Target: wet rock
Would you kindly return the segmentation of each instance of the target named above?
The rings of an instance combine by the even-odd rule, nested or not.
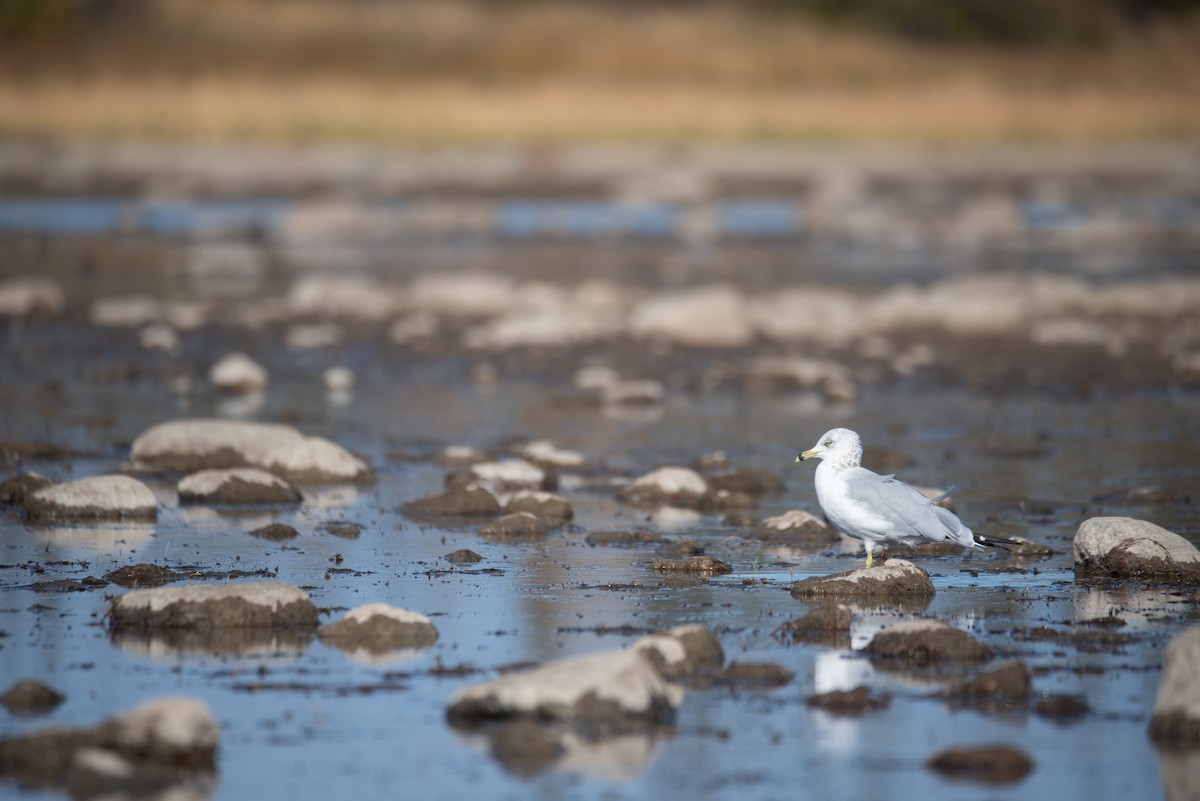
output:
[[[1165,505],[1191,505],[1192,497],[1188,492],[1176,490],[1160,486],[1141,486],[1128,491],[1124,496],[1125,501],[1129,504],[1154,506]]]
[[[747,493],[727,490],[718,490],[707,494],[699,501],[698,508],[703,511],[710,512],[720,512],[753,509],[757,504],[755,499]]]
[[[439,517],[470,518],[494,517],[500,514],[502,510],[499,502],[494,495],[482,488],[469,488],[450,491],[439,495],[418,499],[405,504],[400,508],[404,514],[412,518],[435,518]]]
[[[1200,746],[1200,686],[1195,679],[1200,670],[1200,627],[1191,627],[1168,643],[1164,656],[1163,672],[1151,718],[1149,733],[1155,743],[1193,748]]]
[[[208,631],[232,628],[268,628],[313,631],[317,625],[317,610],[305,592],[297,587],[273,582],[260,582],[219,586],[203,585],[132,590],[111,600],[109,626],[113,631],[132,630],[189,629]]]
[[[874,659],[879,662],[923,668],[934,664],[948,662],[974,662],[989,659],[993,653],[991,648],[977,641],[969,634],[940,621],[932,620],[912,620],[898,623],[876,634],[864,650]]]
[[[850,690],[832,691],[808,696],[805,702],[807,707],[820,709],[834,715],[849,717],[858,717],[877,710],[885,708],[890,704],[890,696],[872,696],[869,687],[861,686]]]
[[[654,532],[642,531],[624,531],[590,532],[585,538],[585,542],[591,546],[638,546],[650,544],[662,544],[668,542],[666,538]]]
[[[803,642],[842,648],[847,648],[850,644],[849,633],[852,621],[852,612],[847,606],[829,604],[817,607],[802,617],[783,624],[772,633],[775,638],[788,644]]]
[[[1018,536],[1010,537],[1018,544],[1014,545],[1006,546],[1007,552],[1014,556],[1031,557],[1040,557],[1051,556],[1056,553],[1053,549],[1043,544],[1033,542]]]
[[[828,545],[838,540],[838,532],[815,515],[803,510],[791,510],[783,514],[767,518],[755,527],[754,538],[767,543],[792,547],[820,547]]]
[[[399,304],[397,291],[368,277],[347,275],[315,275],[302,278],[294,283],[287,294],[286,301],[289,310],[299,316],[323,318],[345,318],[364,321],[377,321],[385,319],[395,313]]]
[[[517,288],[513,280],[507,276],[485,272],[470,272],[454,273],[433,272],[420,275],[413,279],[408,289],[408,299],[412,308],[447,316],[468,318],[489,317],[503,313],[516,302]]]
[[[245,354],[236,352],[222,357],[209,368],[208,377],[211,383],[222,393],[242,395],[265,392],[268,382],[267,370]]]
[[[322,381],[326,389],[333,393],[348,393],[355,385],[357,377],[353,370],[344,366],[332,366],[322,372]]]
[[[338,621],[324,625],[316,633],[321,641],[345,651],[351,652],[361,650],[373,655],[377,655],[397,650],[427,648],[437,641],[438,632],[428,617],[419,613],[382,603],[370,603],[354,608]]]
[[[526,490],[514,494],[505,506],[505,512],[510,514],[518,512],[529,512],[540,518],[549,526],[559,526],[571,520],[574,514],[571,504],[563,497],[547,492]]]
[[[605,386],[600,390],[602,403],[614,406],[647,406],[660,403],[666,395],[666,390],[662,383],[653,379],[629,379],[619,381]]]
[[[22,473],[11,477],[0,484],[0,507],[7,506],[24,506],[30,496],[38,491],[54,484],[52,480],[36,473]]]
[[[1146,521],[1121,517],[1097,517],[1085,521],[1079,526],[1074,539],[1075,576],[1090,579],[1134,579],[1143,581],[1192,582],[1200,581],[1200,551],[1183,537]]]
[[[26,679],[16,683],[0,696],[0,703],[9,713],[21,717],[31,717],[49,712],[61,704],[65,696],[44,684],[33,679]]]
[[[201,699],[182,697],[165,697],[144,703],[127,712],[104,721],[92,729],[53,728],[0,740],[0,776],[14,780],[24,786],[65,788],[70,781],[75,797],[91,797],[103,789],[75,779],[75,765],[81,755],[100,753],[112,764],[122,764],[124,773],[121,789],[128,791],[150,782],[170,784],[197,772],[215,771],[215,754],[220,732],[219,722]]]
[[[1015,661],[1001,666],[945,688],[941,694],[944,699],[956,705],[969,706],[991,710],[1011,709],[1026,702],[1031,692],[1032,680],[1030,672],[1025,662]]]
[[[337,323],[318,323],[299,324],[288,327],[284,335],[285,346],[290,350],[306,350],[336,346],[342,343],[345,336],[342,327]]]
[[[681,292],[660,295],[645,300],[634,309],[630,321],[630,329],[636,338],[659,340],[687,347],[712,348],[735,348],[750,344],[755,336],[747,301],[741,293],[729,286],[708,286]]]
[[[474,551],[467,549],[459,549],[442,557],[453,564],[472,564],[482,561],[483,557]]]
[[[299,503],[303,500],[300,492],[285,480],[267,471],[255,468],[231,468],[202,470],[184,477],[177,485],[180,504],[239,505],[282,505]]]
[[[546,536],[547,528],[546,523],[537,515],[527,512],[518,512],[508,514],[479,528],[479,534],[485,538],[501,542],[513,543],[520,542],[534,542],[542,539]]]
[[[918,598],[933,598],[935,591],[928,572],[907,561],[899,559],[889,559],[881,564],[826,576],[816,576],[804,579],[792,587],[791,594],[795,599],[868,599],[889,602]]]
[[[144,326],[159,321],[163,315],[162,303],[157,299],[145,294],[130,295],[101,298],[94,301],[90,309],[89,320],[93,325],[109,327],[122,327],[131,328]]]
[[[579,470],[587,467],[586,457],[580,452],[559,448],[549,440],[536,440],[525,444],[516,450],[519,455],[538,466],[546,468]]]
[[[467,468],[469,473],[477,483],[493,489],[544,488],[548,472],[524,459],[506,459],[500,461],[476,463]]]
[[[1006,746],[982,746],[951,749],[940,752],[929,759],[926,764],[931,770],[951,778],[997,785],[1016,783],[1025,778],[1034,768],[1034,762],[1020,750]]]
[[[633,649],[601,652],[556,661],[458,691],[450,700],[447,716],[453,726],[472,728],[488,721],[517,718],[570,722],[600,735],[619,733],[671,722],[684,691],[668,683],[648,660]]]
[[[850,370],[844,365],[836,362],[799,357],[786,357],[769,356],[756,359],[746,369],[743,376],[743,384],[751,391],[773,391],[818,390],[828,401],[848,403],[853,401],[857,395],[857,387],[851,376]]]
[[[718,639],[703,625],[691,624],[673,628],[665,632],[648,635],[635,642],[632,649],[648,659],[663,676],[669,679],[677,679],[689,676],[710,674],[721,669],[724,664],[724,651]]]
[[[477,463],[488,461],[488,455],[480,450],[471,446],[463,445],[450,445],[442,449],[435,458],[435,462],[441,466],[458,468],[470,466]]]
[[[1086,701],[1075,696],[1058,694],[1052,694],[1043,697],[1033,705],[1032,711],[1042,717],[1061,723],[1069,723],[1077,721],[1091,713],[1090,708]]]
[[[180,348],[181,342],[178,333],[170,326],[164,323],[151,323],[140,330],[138,334],[138,341],[141,347],[147,350],[157,350],[175,354]]]
[[[64,294],[60,285],[54,279],[32,276],[9,278],[0,282],[0,317],[28,317],[38,315],[52,315],[61,312],[64,306]]]
[[[249,535],[257,538],[274,542],[282,542],[293,539],[299,536],[298,530],[294,527],[290,525],[278,523],[273,523],[250,531]]]
[[[778,493],[784,489],[784,483],[775,475],[768,471],[755,468],[740,468],[733,470],[725,471],[709,477],[708,482],[712,490],[724,490],[743,493],[754,496],[759,496]]]
[[[764,689],[780,687],[790,682],[793,677],[792,672],[780,665],[768,663],[741,663],[733,662],[713,678],[717,684],[732,686],[741,689]]]
[[[654,571],[664,573],[683,573],[701,575],[718,575],[732,572],[733,566],[707,555],[690,557],[680,560],[661,561],[652,563],[650,567]]]
[[[130,565],[115,569],[103,575],[106,580],[123,588],[156,587],[183,578],[172,570],[157,565],[146,563]]]
[[[655,550],[656,555],[674,559],[704,555],[705,547],[697,541],[690,539],[667,540]]]
[[[39,523],[61,523],[124,520],[153,521],[157,516],[157,501],[152,491],[141,482],[131,477],[122,475],[107,475],[86,478],[54,485],[35,491],[26,498],[25,508],[30,520]]]
[[[363,527],[356,523],[337,521],[328,521],[323,523],[318,527],[321,531],[346,540],[353,540],[358,538],[361,533]]]
[[[685,507],[695,507],[702,501],[708,492],[710,486],[700,474],[690,468],[678,467],[663,467],[639,477],[620,491],[621,499],[631,504],[653,506],[665,505]]]
[[[131,446],[131,460],[140,469],[187,473],[208,469],[258,467],[280,476],[294,484],[306,484],[374,481],[374,475],[364,461],[338,445],[319,437],[307,437],[291,426],[255,422],[199,419],[174,421],[155,425],[141,434]]]

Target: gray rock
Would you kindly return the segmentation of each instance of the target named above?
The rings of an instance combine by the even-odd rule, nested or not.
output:
[[[341,650],[350,652],[362,650],[374,656],[396,650],[428,648],[438,639],[438,632],[428,617],[419,613],[382,603],[369,603],[350,610],[341,620],[322,626],[316,634],[320,640]]]
[[[317,611],[306,593],[297,587],[273,582],[259,582],[218,586],[199,585],[134,590],[114,598],[110,606],[109,625],[113,631],[132,630],[187,629],[210,631],[232,628],[267,628],[311,631],[316,629],[318,620]]]
[[[495,517],[501,513],[501,507],[496,497],[486,490],[478,487],[453,490],[439,495],[418,499],[404,504],[400,509],[406,516],[417,519],[446,517],[457,518],[474,518]]]
[[[996,785],[1012,784],[1023,780],[1035,767],[1034,762],[1023,752],[1015,748],[1006,746],[982,746],[950,749],[937,753],[927,761],[927,767],[936,772],[956,779]]]
[[[777,688],[790,682],[793,677],[792,672],[780,665],[769,663],[742,663],[734,662],[712,678],[715,684],[745,690]]]
[[[264,392],[268,383],[268,374],[264,368],[248,356],[239,352],[224,356],[211,366],[208,375],[209,379],[221,392],[231,394],[251,394]]]
[[[480,527],[479,534],[484,537],[495,541],[512,543],[517,542],[533,542],[541,540],[546,536],[547,528],[545,521],[536,515],[529,512],[516,512],[504,516]]]
[[[282,542],[293,539],[299,536],[298,530],[291,525],[278,523],[274,523],[251,530],[248,534],[257,538],[274,542]]]
[[[141,469],[186,473],[207,469],[258,467],[298,484],[355,482],[360,483],[374,481],[373,473],[364,461],[343,448],[323,438],[306,436],[290,426],[244,421],[198,419],[173,421],[156,425],[142,433],[132,444],[131,458],[135,466]]]
[[[267,471],[255,468],[204,469],[182,479],[177,486],[180,504],[241,505],[280,505],[300,503],[302,499],[301,493],[285,480]]]
[[[85,478],[54,485],[35,491],[26,498],[25,508],[31,521],[41,523],[57,523],[124,520],[139,521],[154,521],[157,516],[157,500],[151,490],[138,480],[125,475],[106,475]]]
[[[682,573],[700,575],[718,575],[732,572],[732,566],[711,556],[704,555],[700,556],[693,556],[679,560],[671,560],[655,562],[650,565],[650,569],[662,573]]]
[[[630,330],[635,337],[662,341],[687,347],[714,348],[735,348],[750,344],[756,338],[747,300],[738,290],[730,286],[714,285],[679,292],[665,293],[645,300],[633,310],[630,321]]]
[[[827,576],[815,576],[799,581],[791,590],[792,597],[799,599],[871,599],[889,603],[902,600],[933,598],[935,591],[928,572],[907,561],[893,558],[869,568],[863,568]]]
[[[701,475],[690,468],[678,467],[663,467],[639,477],[621,490],[620,497],[628,503],[653,506],[664,505],[691,507],[699,505],[709,492],[709,485]]]
[[[708,482],[712,489],[746,493],[753,496],[758,496],[777,493],[783,490],[785,484],[775,475],[765,470],[754,468],[740,468],[723,472],[709,477]]]
[[[551,493],[533,490],[526,490],[515,493],[505,506],[506,513],[528,512],[538,516],[549,526],[559,526],[571,520],[575,514],[571,505],[564,497]]]
[[[585,542],[590,546],[636,546],[652,544],[663,544],[669,542],[666,538],[656,533],[636,530],[632,531],[624,530],[620,531],[606,531],[590,532],[585,538]]]
[[[647,658],[665,678],[673,679],[703,674],[710,674],[721,669],[724,664],[724,652],[719,640],[700,623],[674,627],[668,631],[645,636],[633,644],[632,649]]]
[[[468,549],[459,549],[444,556],[445,559],[453,564],[471,564],[480,562],[483,558],[480,554]]]
[[[77,797],[88,797],[99,794],[96,788],[74,772],[79,757],[106,760],[109,765],[121,765],[123,776],[120,789],[128,790],[148,784],[169,785],[176,781],[184,781],[198,773],[212,773],[215,769],[215,754],[220,732],[219,724],[208,706],[200,699],[185,697],[165,697],[144,703],[127,712],[109,719],[90,729],[53,728],[0,740],[0,775],[28,786],[66,789],[69,781]]]
[[[850,690],[843,690],[811,695],[806,698],[806,706],[822,710],[834,715],[846,717],[858,717],[877,710],[885,708],[890,704],[890,696],[872,696],[869,687],[861,686]]]
[[[16,683],[0,696],[0,704],[12,714],[22,717],[39,715],[51,711],[65,700],[65,696],[42,683],[31,679],[26,679]]]
[[[53,485],[53,480],[33,472],[14,475],[0,484],[0,507],[7,506],[24,506],[31,495],[37,491]]]
[[[104,579],[123,588],[155,587],[181,579],[184,575],[178,574],[173,570],[149,563],[141,563],[117,568],[103,575]]]
[[[1176,637],[1169,643],[1165,652],[1163,670],[1149,728],[1150,735],[1158,743],[1194,748],[1200,745],[1200,684],[1195,680],[1200,670],[1200,627],[1191,627]]]
[[[64,308],[64,293],[59,283],[49,278],[30,276],[7,279],[0,282],[0,317],[27,317],[37,315],[50,315],[59,313]]]
[[[1200,580],[1200,551],[1183,537],[1146,521],[1121,517],[1097,517],[1085,521],[1079,526],[1074,539],[1074,562],[1077,577],[1092,579],[1134,579],[1142,581],[1189,582]]]
[[[967,633],[940,621],[932,620],[912,620],[898,623],[878,633],[864,649],[878,663],[909,667],[923,668],[933,664],[947,662],[970,662],[981,661],[991,658],[993,651],[987,646],[979,642]]]
[[[953,684],[943,690],[942,697],[954,705],[975,707],[989,711],[1007,710],[1026,703],[1032,690],[1032,677],[1026,664],[1020,660],[1005,664],[964,681]]]
[[[682,689],[667,682],[649,661],[635,650],[614,650],[563,659],[458,691],[451,699],[447,713],[451,725],[470,728],[485,722],[513,718],[561,721],[584,727],[598,734],[612,734],[670,723],[683,694]]]
[[[773,636],[786,644],[805,643],[817,644],[840,648],[848,648],[850,644],[849,634],[853,616],[850,608],[840,605],[828,604],[817,607],[802,617],[783,624],[773,632]]]
[[[783,514],[767,518],[755,527],[754,538],[767,543],[792,547],[824,547],[838,541],[837,531],[815,515],[803,510],[791,510]]]

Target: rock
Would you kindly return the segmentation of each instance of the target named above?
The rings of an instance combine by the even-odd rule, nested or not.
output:
[[[846,649],[850,644],[849,634],[852,621],[852,612],[847,606],[829,604],[817,607],[802,617],[783,624],[774,631],[772,636],[788,644],[794,644],[799,642],[819,644]]]
[[[284,339],[285,346],[290,350],[306,350],[337,346],[343,342],[345,336],[342,327],[336,323],[326,322],[324,323],[312,323],[292,325],[285,330]]]
[[[725,490],[744,493],[754,496],[759,496],[778,493],[784,489],[784,485],[781,479],[768,471],[755,468],[741,468],[723,472],[708,478],[708,483],[713,490]]]
[[[319,525],[319,530],[337,537],[348,540],[353,540],[358,538],[361,533],[363,527],[356,523],[337,521],[327,521]]]
[[[740,663],[734,662],[714,677],[715,683],[734,687],[740,689],[764,689],[780,687],[790,682],[793,677],[792,672],[780,665],[768,663]]]
[[[515,775],[522,777],[534,776],[555,762],[567,752],[567,748],[551,727],[530,720],[518,719],[506,723],[490,734],[489,739],[492,756]]]
[[[771,517],[761,521],[755,528],[753,538],[766,543],[791,547],[823,547],[838,541],[837,531],[815,515],[803,510],[791,510],[783,514]]]
[[[1183,537],[1146,521],[1121,517],[1097,517],[1085,521],[1079,526],[1074,539],[1075,576],[1090,579],[1135,579],[1141,581],[1194,583],[1200,580],[1200,551]]]
[[[631,504],[652,506],[665,505],[687,507],[697,506],[705,497],[709,489],[708,484],[700,474],[690,468],[678,467],[663,467],[639,477],[620,491],[620,498]]]
[[[426,518],[445,517],[468,518],[495,517],[501,513],[501,507],[494,495],[482,488],[469,488],[450,491],[444,494],[423,498],[406,503],[400,508],[403,513],[412,518]]]
[[[1040,557],[1051,556],[1056,553],[1053,549],[1043,544],[1033,542],[1018,536],[1010,537],[1018,544],[1007,546],[1007,550],[1010,555],[1028,557]]]
[[[1164,656],[1163,672],[1151,717],[1149,732],[1153,740],[1160,744],[1196,748],[1200,743],[1200,686],[1195,680],[1200,667],[1200,627],[1193,626],[1174,638],[1167,646]]]
[[[453,564],[472,564],[482,561],[483,557],[474,551],[467,549],[459,549],[444,556],[445,559]]]
[[[428,648],[438,639],[438,632],[428,617],[419,613],[382,603],[370,603],[352,609],[339,621],[322,626],[316,634],[321,641],[345,651],[363,650],[374,656],[395,650]]]
[[[1008,663],[964,681],[951,685],[943,690],[942,697],[953,704],[981,708],[991,711],[1011,709],[1026,702],[1032,690],[1032,678],[1026,663],[1018,661]]]
[[[606,532],[590,532],[585,538],[585,542],[591,546],[637,546],[651,544],[662,544],[669,541],[657,533],[642,531],[608,531]]]
[[[633,649],[594,653],[560,660],[458,691],[451,699],[447,713],[450,724],[470,729],[488,721],[515,718],[545,721],[556,720],[582,727],[598,735],[635,731],[671,722],[683,694],[682,689],[667,682],[647,659]]]
[[[61,312],[64,306],[64,294],[60,285],[54,279],[32,276],[9,278],[0,282],[0,317],[28,317],[38,315],[52,315]]]
[[[155,587],[184,578],[170,569],[147,563],[129,565],[115,569],[103,575],[105,580],[124,588]]]
[[[412,314],[401,317],[393,323],[388,332],[388,340],[392,343],[398,345],[408,345],[419,342],[432,340],[438,336],[440,328],[440,322],[437,315],[419,311]]]
[[[165,323],[150,323],[138,332],[138,341],[141,347],[147,350],[159,350],[168,353],[176,353],[180,348],[180,338],[175,329]]]
[[[1077,721],[1090,713],[1090,708],[1084,700],[1074,696],[1057,694],[1043,696],[1031,709],[1036,715],[1062,723],[1069,723]]]
[[[378,321],[386,319],[395,313],[398,307],[398,292],[368,277],[348,275],[315,275],[302,278],[292,285],[286,298],[288,309],[294,314],[306,317],[331,318],[344,318],[363,321]]]
[[[710,348],[737,348],[750,344],[755,336],[746,299],[735,288],[727,286],[707,286],[680,292],[659,295],[646,300],[635,308],[630,319],[630,329],[636,338],[660,340],[687,347]]]
[[[260,393],[266,389],[268,382],[268,374],[264,368],[248,356],[238,351],[222,357],[210,367],[208,377],[211,383],[224,393],[238,395]]]
[[[746,493],[726,490],[718,490],[708,493],[702,497],[698,505],[699,510],[711,512],[742,511],[753,508],[757,505],[754,497]]]
[[[523,459],[507,459],[499,461],[475,463],[469,466],[468,471],[479,484],[497,489],[532,488],[539,489],[544,487],[547,475],[545,470]]]
[[[356,382],[356,374],[350,368],[343,366],[332,366],[323,371],[322,376],[323,383],[327,390],[335,393],[339,392],[346,393],[353,389]]]
[[[485,538],[501,542],[533,542],[541,540],[545,537],[547,529],[546,523],[538,516],[529,512],[518,512],[508,514],[479,528],[479,534]]]
[[[111,600],[109,626],[114,631],[129,630],[190,629],[209,631],[230,628],[286,628],[311,631],[316,629],[318,620],[317,610],[305,592],[297,587],[273,582],[260,582],[219,586],[201,585],[132,590]]]
[[[0,696],[0,704],[11,714],[21,717],[36,716],[53,710],[65,700],[65,696],[44,684],[33,679],[26,679],[16,683]]]
[[[851,690],[832,691],[808,696],[805,702],[807,707],[820,709],[834,715],[849,717],[857,717],[887,707],[890,703],[890,696],[873,697],[868,687],[861,686]]]
[[[698,541],[690,539],[666,540],[654,551],[657,555],[669,558],[678,558],[704,555],[705,549]]]
[[[121,765],[124,773],[120,788],[132,795],[145,795],[146,785],[169,784],[190,774],[215,771],[215,754],[220,732],[219,724],[207,705],[200,699],[184,697],[164,697],[144,703],[127,712],[104,721],[92,729],[53,728],[0,740],[0,775],[26,786],[65,788],[70,781],[76,797],[91,797],[100,791],[86,782],[76,783],[75,766],[82,755],[102,756],[110,765]],[[141,793],[134,792],[141,785]]]
[[[876,661],[922,668],[934,664],[946,662],[972,662],[990,659],[993,652],[989,647],[979,642],[967,633],[940,621],[932,620],[912,620],[898,623],[876,634],[864,650]]]
[[[732,572],[733,566],[707,555],[702,556],[694,556],[680,560],[655,562],[651,564],[650,569],[662,573],[683,573],[703,575],[718,575]]]
[[[137,479],[122,475],[105,475],[80,479],[50,486],[36,491],[27,497],[25,507],[30,520],[37,523],[58,523],[123,520],[154,521],[157,516],[157,500],[152,491]]]
[[[587,467],[586,457],[580,452],[558,448],[549,440],[536,440],[525,444],[517,449],[518,454],[536,465],[544,468],[581,470]]]
[[[444,447],[435,458],[437,464],[447,467],[468,467],[474,464],[487,461],[488,457],[482,450],[466,445],[452,445]]]
[[[285,480],[267,471],[256,468],[231,468],[202,470],[184,477],[177,485],[180,504],[239,505],[280,505],[300,503],[302,499],[301,493]]]
[[[257,538],[274,542],[282,542],[293,539],[299,536],[298,530],[294,527],[290,525],[278,523],[274,523],[249,531],[249,535]]]
[[[290,426],[244,421],[210,420],[179,420],[155,425],[140,435],[131,446],[131,458],[136,468],[185,473],[206,469],[258,467],[276,474],[295,484],[339,483],[344,482],[364,483],[375,480],[373,473],[364,461],[343,448],[323,438],[306,436]]]
[[[53,481],[36,473],[21,473],[11,477],[0,484],[0,507],[9,506],[24,506],[31,495],[37,491],[53,485]]]
[[[529,512],[540,518],[549,526],[559,526],[571,520],[574,514],[571,504],[563,497],[547,492],[525,490],[514,494],[505,506],[505,512],[510,514],[518,512]]]
[[[844,365],[836,362],[798,357],[784,357],[769,356],[756,359],[746,369],[743,376],[743,384],[751,391],[772,391],[817,390],[829,401],[846,403],[853,402],[857,395],[857,387],[851,376],[850,370]]]
[[[933,598],[935,591],[928,572],[907,561],[893,558],[869,568],[863,568],[827,576],[816,576],[804,579],[792,587],[791,594],[795,599],[868,599],[888,602],[918,598]]]
[[[703,625],[691,624],[673,628],[668,631],[645,636],[633,644],[632,649],[648,659],[663,676],[669,679],[712,673],[721,669],[724,663],[724,653],[720,642]]]
[[[162,303],[155,298],[145,294],[124,295],[97,299],[93,302],[88,320],[95,326],[132,328],[145,326],[160,321],[163,315]]]
[[[1010,784],[1022,781],[1034,768],[1034,762],[1020,750],[1005,746],[981,746],[945,750],[931,757],[926,764],[932,770],[954,779],[974,781],[989,784]]]
[[[659,403],[665,398],[666,390],[662,383],[653,379],[633,379],[623,380],[604,386],[601,392],[601,399],[604,404],[615,406],[647,406]]]
[[[408,298],[411,308],[446,316],[471,318],[490,317],[503,313],[514,305],[517,291],[514,281],[507,276],[488,272],[470,272],[456,273],[433,272],[420,275],[413,279],[408,289]]]

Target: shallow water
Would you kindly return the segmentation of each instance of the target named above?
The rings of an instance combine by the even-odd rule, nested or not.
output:
[[[360,381],[349,398],[328,398],[310,355],[280,358],[258,419],[285,419],[364,454],[378,472],[378,485],[363,489],[323,488],[293,511],[233,515],[177,507],[172,482],[153,483],[162,505],[156,526],[40,529],[0,516],[0,622],[4,683],[34,675],[67,695],[67,702],[41,720],[0,719],[0,735],[55,723],[88,724],[153,696],[180,693],[204,697],[224,725],[214,798],[390,797],[417,789],[436,798],[652,798],[669,795],[771,799],[805,795],[836,798],[1162,798],[1167,794],[1146,728],[1167,639],[1200,617],[1193,601],[1167,590],[1084,588],[1072,580],[1070,543],[1079,521],[1096,514],[1127,514],[1152,520],[1200,543],[1200,516],[1190,504],[1132,507],[1118,497],[1131,488],[1155,484],[1183,492],[1200,485],[1200,398],[1149,392],[1071,401],[1023,395],[1004,398],[903,386],[865,388],[855,406],[828,406],[809,395],[670,394],[662,407],[624,414],[561,400],[570,376],[472,382],[469,360],[416,358],[362,346],[348,354]],[[815,506],[811,465],[794,465],[793,456],[833,424],[856,428],[872,446],[910,457],[900,476],[914,483],[957,486],[957,512],[978,529],[1045,542],[1059,552],[1049,559],[1017,559],[998,552],[915,559],[932,573],[938,596],[924,609],[857,609],[850,649],[780,644],[770,632],[808,610],[787,593],[795,579],[857,567],[861,557],[849,547],[808,554],[746,542],[716,514],[675,522],[619,505],[608,491],[564,473],[563,490],[575,505],[575,525],[535,545],[493,544],[466,528],[414,524],[396,510],[401,503],[440,490],[444,472],[425,457],[446,443],[499,448],[512,437],[545,438],[584,453],[604,473],[632,474],[724,449],[733,465],[764,467],[784,477],[788,489],[760,505],[756,516]],[[488,754],[486,741],[452,731],[443,716],[455,690],[493,676],[498,667],[629,645],[640,633],[700,622],[720,637],[728,661],[778,663],[794,673],[791,682],[774,690],[689,690],[673,729],[581,747],[535,777],[514,776]],[[46,592],[29,587],[35,581],[79,579],[140,561],[215,570],[266,570],[307,589],[318,606],[332,611],[380,600],[430,614],[441,635],[433,648],[380,663],[361,662],[314,640],[265,642],[227,655],[179,648],[158,640],[111,640],[103,620],[114,586],[83,592]],[[71,323],[47,323],[6,333],[0,439],[46,439],[73,451],[67,459],[23,465],[59,477],[88,475],[120,466],[136,433],[161,420],[223,413],[219,400],[200,391],[175,395],[163,369],[124,373],[119,367],[139,358],[133,334],[85,341]],[[1035,692],[1083,695],[1093,712],[1078,724],[1059,724],[1022,711],[998,715],[952,709],[935,696],[946,681],[883,672],[857,652],[881,626],[917,614],[942,619],[976,634],[1005,658],[1024,658],[1034,673]],[[735,572],[706,581],[667,581],[647,569],[654,549],[591,548],[585,532],[642,525],[699,540]],[[985,743],[1015,744],[1034,757],[1037,767],[1023,783],[997,788],[946,781],[923,767],[924,760],[947,746]],[[1039,626],[1074,632],[1073,622],[1111,615],[1124,618],[1129,641],[1094,649],[1063,641],[1023,641],[1011,632]],[[808,694],[864,684],[893,696],[890,707],[858,719],[838,718],[805,707]],[[294,524],[301,536],[280,545],[245,533],[271,520]],[[341,539],[317,528],[334,519],[363,525],[358,539]],[[468,547],[485,557],[480,564],[453,569],[441,556]],[[85,366],[67,356],[76,342]],[[469,667],[468,676],[437,669]]]

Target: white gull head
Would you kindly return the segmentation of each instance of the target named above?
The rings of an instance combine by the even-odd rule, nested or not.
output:
[[[859,435],[854,431],[844,428],[834,428],[823,434],[812,448],[803,452],[797,457],[797,461],[818,458],[824,460],[836,471],[859,466],[862,458],[862,444]]]

